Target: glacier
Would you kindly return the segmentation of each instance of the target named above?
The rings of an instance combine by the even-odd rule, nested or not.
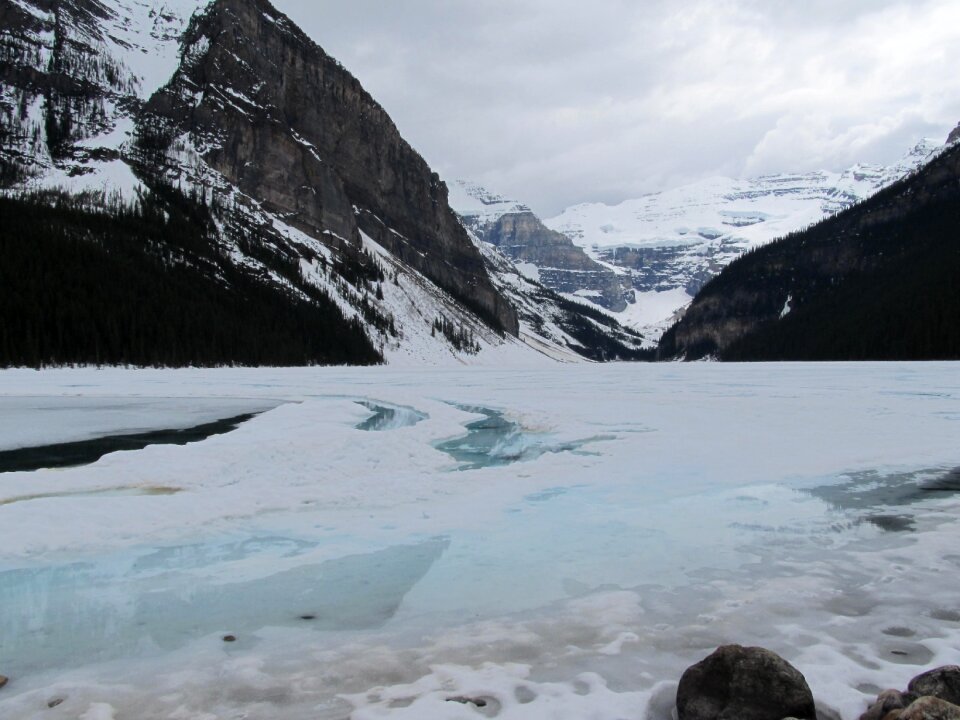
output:
[[[675,321],[703,285],[742,253],[808,227],[867,198],[929,162],[950,145],[926,137],[891,165],[858,164],[844,170],[777,174],[751,178],[712,177],[612,205],[592,202],[571,206],[556,216],[543,220],[546,226],[567,236],[595,260],[629,274],[637,297],[617,318],[655,341]]]
[[[73,468],[0,474],[0,672],[12,679],[0,693],[0,716],[16,720],[39,716],[99,718],[468,718],[667,718],[681,671],[723,642],[762,644],[784,655],[805,674],[822,708],[855,718],[881,687],[902,685],[922,667],[953,662],[960,637],[955,539],[960,388],[954,363],[560,366],[545,360],[537,367],[162,370],[78,369],[0,372],[4,423],[33,428],[17,444],[52,442],[154,426],[182,426],[247,409],[261,413],[230,432],[187,445],[154,445]]]

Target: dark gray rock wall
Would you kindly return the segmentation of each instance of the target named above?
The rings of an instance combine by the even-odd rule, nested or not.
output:
[[[715,242],[686,245],[650,247],[620,247],[605,249],[600,256],[604,261],[630,270],[633,287],[640,292],[662,292],[683,287],[692,297],[712,278],[744,251],[746,244],[740,241],[723,239]]]
[[[402,137],[386,113],[346,70],[265,0],[216,0],[206,13],[194,20],[183,42],[184,63],[169,85],[149,100],[141,123],[150,145],[160,137],[170,144],[186,132],[201,149],[205,161],[246,194],[264,203],[265,208],[283,215],[287,222],[342,248],[356,247],[362,229],[404,262],[418,270],[494,324],[515,335],[519,327],[515,310],[493,287],[480,256],[447,203],[447,187]]]
[[[630,282],[592,259],[565,235],[547,228],[532,211],[505,214],[494,222],[485,224],[477,222],[475,218],[466,217],[463,222],[482,239],[498,247],[505,255],[518,262],[530,263],[538,267],[541,282],[551,290],[566,293],[588,290],[599,293],[598,303],[617,312],[625,310],[630,292]]]
[[[947,139],[947,145],[955,142],[960,142],[960,123],[950,134]]]

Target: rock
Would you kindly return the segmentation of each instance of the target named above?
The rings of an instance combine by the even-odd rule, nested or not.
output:
[[[882,692],[878,695],[877,699],[870,707],[867,711],[860,716],[860,720],[886,720],[887,716],[894,711],[901,710],[910,705],[916,698],[916,696],[908,695],[906,696],[898,690],[890,689]]]
[[[6,676],[0,675],[0,688],[3,688],[9,681],[9,680]]]
[[[729,645],[721,647],[706,659],[687,669],[680,681],[677,694],[677,707],[680,720],[781,720],[787,717],[794,717],[800,720],[816,720],[816,714],[813,696],[802,674],[782,658],[770,651],[762,648]]]
[[[940,667],[917,676],[910,681],[908,688],[910,692],[917,696],[932,696],[938,698],[954,705],[960,705],[960,666],[952,665]]]
[[[51,709],[57,707],[62,704],[65,700],[62,698],[55,698],[48,701],[47,706]]]
[[[903,709],[894,709],[889,712],[884,716],[882,720],[899,720],[899,719],[903,712]]]
[[[955,142],[960,142],[960,124],[950,133],[947,139],[947,144],[951,144]]]
[[[960,720],[960,707],[933,696],[924,696],[914,702],[900,714],[898,720]]]
[[[471,704],[479,708],[485,708],[487,705],[487,701],[481,698],[472,698],[461,696],[448,698],[446,702],[454,702],[466,705]]]
[[[483,240],[499,247],[501,251],[515,261],[534,264],[539,268],[540,280],[546,287],[561,293],[575,293],[581,290],[591,290],[599,293],[598,303],[618,313],[627,308],[626,297],[631,288],[629,281],[589,257],[583,249],[575,245],[569,237],[546,227],[534,213],[524,206],[517,204],[512,210],[493,220],[483,216],[464,214],[462,218],[464,224]]]
[[[226,635],[222,638],[224,642],[231,643],[236,641],[237,640],[236,636],[232,635]]]

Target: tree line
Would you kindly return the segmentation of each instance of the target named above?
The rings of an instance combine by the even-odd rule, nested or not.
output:
[[[0,366],[41,366],[70,364],[160,366],[375,364],[383,361],[358,319],[348,319],[332,299],[313,286],[308,293],[236,265],[227,258],[208,208],[172,187],[150,190],[130,204],[114,199],[105,210],[93,210],[86,201],[59,193],[0,198],[0,257]],[[292,266],[283,258],[262,252],[259,259],[282,277],[291,274]]]

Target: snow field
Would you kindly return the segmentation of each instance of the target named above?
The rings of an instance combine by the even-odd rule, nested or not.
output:
[[[86,404],[92,423],[106,402],[155,407],[192,424],[193,404],[168,398],[196,398],[204,413],[230,403],[278,405],[231,432],[194,444],[112,454],[85,468],[0,475],[0,603],[13,610],[0,618],[0,671],[14,679],[0,697],[0,716],[191,718],[575,718],[667,718],[681,671],[723,642],[761,644],[781,653],[805,673],[819,701],[847,718],[859,714],[875,686],[900,687],[923,667],[955,661],[960,635],[955,548],[956,496],[902,493],[960,465],[955,443],[960,411],[960,384],[954,363],[576,366],[523,369],[69,370],[0,372],[0,400],[28,423],[60,404],[73,404],[72,426]],[[481,417],[463,407],[495,408],[520,429],[512,441],[577,446],[577,452],[548,452],[530,461],[464,471],[436,446]],[[374,412],[358,402],[414,410],[424,419],[369,432],[356,428]],[[118,486],[179,488],[170,495],[74,494]],[[47,497],[2,503],[42,491]]]

